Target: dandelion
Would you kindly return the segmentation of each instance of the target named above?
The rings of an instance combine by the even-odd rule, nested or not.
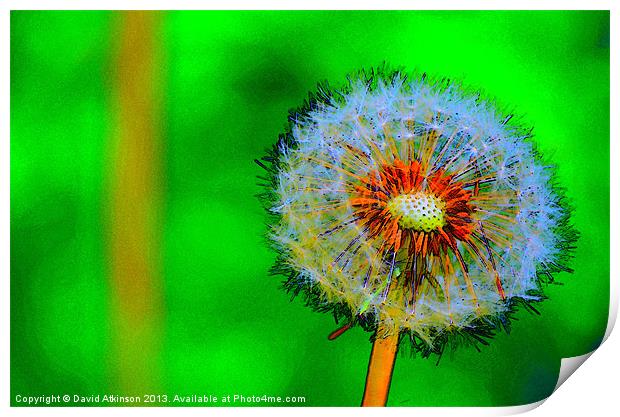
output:
[[[268,233],[279,255],[273,271],[288,276],[284,287],[296,295],[303,292],[312,308],[330,313],[347,324],[330,335],[331,340],[357,324],[372,334],[373,347],[362,405],[385,405],[398,344],[406,340],[424,356],[445,351],[446,345],[453,348],[461,342],[483,342],[501,327],[509,331],[510,317],[518,304],[534,310],[530,303],[544,299],[541,283],[552,281],[552,273],[564,270],[577,234],[569,225],[569,213],[559,188],[554,185],[552,167],[544,165],[530,138],[532,133],[517,125],[510,115],[502,115],[493,104],[447,80],[430,80],[427,76],[409,77],[398,71],[380,70],[353,74],[344,88],[334,91],[323,85],[304,107],[291,113],[289,128],[269,154],[257,162],[268,171],[265,197],[268,212],[275,218]]]

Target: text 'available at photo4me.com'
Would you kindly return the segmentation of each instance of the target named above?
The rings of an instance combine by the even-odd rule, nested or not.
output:
[[[128,396],[124,395],[109,394],[85,396],[76,394],[64,394],[33,396],[17,394],[14,402],[24,406],[38,406],[61,405],[67,406],[76,405],[174,405],[191,405],[219,406],[252,404],[256,405],[265,404],[285,404],[289,405],[302,404],[306,402],[306,396],[296,396],[256,395],[230,394],[225,395],[199,394],[184,395],[176,394],[148,394]]]

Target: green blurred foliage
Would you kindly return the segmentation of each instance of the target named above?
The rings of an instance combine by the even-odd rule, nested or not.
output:
[[[534,127],[535,138],[545,156],[557,165],[558,178],[575,206],[574,223],[581,232],[573,273],[556,276],[563,285],[548,286],[540,317],[521,311],[510,335],[499,334],[487,348],[463,348],[436,360],[409,357],[404,351],[397,360],[389,401],[392,406],[514,405],[536,401],[550,394],[556,382],[561,357],[581,355],[598,346],[607,324],[609,285],[609,12],[576,11],[220,12],[166,12],[162,30],[164,97],[163,127],[161,265],[164,290],[161,355],[152,359],[162,370],[162,394],[304,395],[311,406],[356,406],[360,402],[370,350],[369,336],[356,327],[331,343],[326,336],[337,327],[332,317],[314,313],[280,289],[279,278],[267,276],[274,258],[265,241],[265,217],[257,199],[259,167],[251,162],[271,146],[284,128],[288,110],[301,104],[319,80],[340,84],[348,72],[384,63],[462,80],[507,105]],[[111,344],[110,291],[106,235],[110,141],[113,114],[110,94],[112,65],[118,33],[118,14],[107,12],[43,12],[12,11],[11,19],[11,396],[72,393],[103,394],[111,390],[110,367],[114,360]]]

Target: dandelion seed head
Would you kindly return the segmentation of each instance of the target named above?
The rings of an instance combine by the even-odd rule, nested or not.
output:
[[[281,260],[289,269],[290,278],[289,289],[298,292],[304,286],[320,310],[337,305],[346,307],[346,315],[374,330],[379,320],[411,334],[433,348],[450,330],[469,329],[490,318],[506,317],[517,300],[541,300],[539,273],[543,265],[558,265],[565,261],[567,244],[576,234],[567,228],[568,213],[553,185],[551,169],[543,165],[529,138],[530,134],[477,95],[466,93],[460,85],[421,77],[410,77],[397,73],[363,73],[350,77],[346,87],[333,91],[291,118],[291,130],[276,147],[277,161],[271,168],[273,186],[268,209],[279,216],[269,235],[283,253]]]

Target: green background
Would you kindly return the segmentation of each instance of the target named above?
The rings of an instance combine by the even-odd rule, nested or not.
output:
[[[369,335],[357,328],[330,342],[326,336],[337,327],[331,316],[315,313],[280,289],[280,279],[266,274],[275,256],[264,243],[265,217],[257,198],[260,168],[251,162],[273,144],[286,123],[287,110],[300,104],[319,81],[341,82],[350,71],[383,63],[460,79],[507,104],[534,127],[535,138],[545,156],[557,163],[558,177],[575,206],[574,223],[581,234],[573,266],[576,273],[556,275],[563,284],[546,288],[549,299],[540,305],[541,317],[520,310],[510,335],[502,333],[480,351],[465,347],[436,361],[402,354],[397,359],[388,406],[474,406],[513,405],[536,401],[549,395],[556,383],[561,357],[582,355],[599,345],[607,323],[609,292],[609,13],[605,11],[319,12],[166,12],[162,17],[162,131],[160,251],[162,306],[158,355],[149,359],[159,371],[159,393],[184,394],[303,395],[311,406],[356,406],[360,403],[370,349]],[[16,395],[122,393],[111,373],[113,359],[109,275],[105,231],[111,129],[111,75],[120,15],[110,12],[16,12],[11,12],[11,393],[14,406]]]

